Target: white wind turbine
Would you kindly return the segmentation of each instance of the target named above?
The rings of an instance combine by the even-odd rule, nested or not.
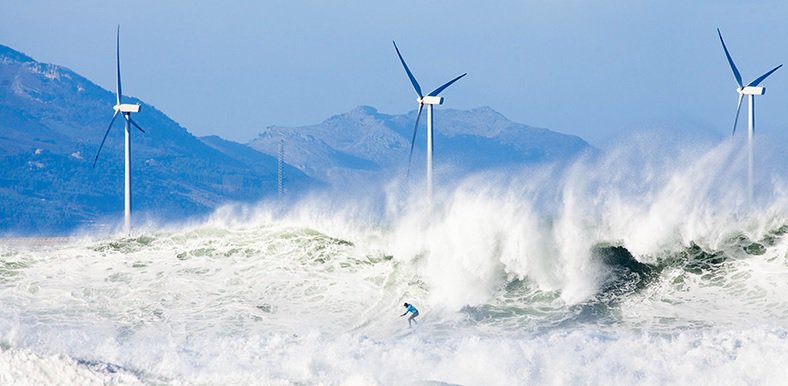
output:
[[[443,103],[443,97],[439,97],[438,94],[468,73],[464,73],[432,91],[428,95],[424,96],[418,83],[402,57],[395,42],[393,42],[399,58],[418,96],[417,101],[419,105],[411,143],[408,168],[409,172],[419,120],[423,105],[427,105],[427,191],[428,197],[432,197],[433,141],[433,105],[439,105]]]
[[[755,95],[765,95],[766,88],[757,86],[765,79],[782,66],[782,63],[751,82],[746,86],[743,85],[741,74],[735,65],[722,37],[719,27],[717,31],[728,61],[733,72],[738,85],[737,91],[739,95],[733,130],[734,135],[739,117],[742,101],[745,94],[748,98],[748,196],[749,202],[752,202],[753,194],[753,139],[755,127]]]
[[[116,104],[113,108],[114,113],[110,123],[108,126],[93,163],[95,169],[96,162],[110,130],[118,114],[122,113],[125,119],[125,183],[124,206],[124,232],[130,235],[131,221],[131,191],[130,168],[131,159],[130,146],[130,123],[143,133],[145,132],[138,124],[131,119],[131,113],[136,113],[140,111],[140,104],[122,104],[121,101],[122,96],[120,66],[119,45],[119,25],[117,29],[116,46],[116,56],[117,64],[116,69],[117,73]]]

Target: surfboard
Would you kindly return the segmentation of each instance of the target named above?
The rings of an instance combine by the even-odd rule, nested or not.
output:
[[[403,337],[413,333],[420,328],[420,327],[424,322],[424,316],[420,314],[417,318],[415,323],[414,323],[412,327],[405,327],[394,334],[395,337]]]
[[[416,327],[410,328],[411,327],[406,327],[396,332],[393,336],[396,338],[402,338],[411,334],[414,333],[417,328]]]

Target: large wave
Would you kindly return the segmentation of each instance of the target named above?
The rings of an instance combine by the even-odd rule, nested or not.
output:
[[[68,239],[51,241],[7,239],[0,242],[0,367],[30,366],[28,381],[40,380],[39,372],[61,372],[84,383],[262,382],[354,381],[361,384],[394,383],[405,370],[409,381],[507,384],[513,381],[586,384],[586,380],[658,383],[688,381],[696,373],[690,368],[667,377],[678,353],[696,352],[695,365],[720,374],[757,362],[755,352],[769,352],[773,361],[786,357],[784,321],[788,315],[788,202],[785,167],[759,159],[755,200],[748,202],[744,152],[732,141],[698,150],[656,146],[649,138],[600,156],[590,155],[566,167],[542,166],[490,171],[442,183],[430,201],[415,184],[394,181],[382,189],[365,192],[322,193],[288,202],[263,202],[255,206],[227,205],[203,221],[165,225],[151,223],[133,238],[85,232]],[[423,326],[414,334],[401,331],[404,319],[396,318],[406,300],[421,308]],[[647,367],[630,356],[647,346],[654,349],[655,366]],[[779,379],[779,373],[762,373],[719,380],[766,381]],[[562,373],[556,361],[568,367],[589,366],[587,372]],[[491,365],[501,369],[495,377],[483,371]]]

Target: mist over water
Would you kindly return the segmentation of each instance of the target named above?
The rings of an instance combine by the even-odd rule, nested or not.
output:
[[[263,202],[256,206],[226,206],[202,222],[146,226],[131,238],[85,232],[59,243],[10,239],[0,241],[0,384],[54,384],[65,378],[79,384],[396,384],[575,384],[778,383],[788,376],[782,365],[788,357],[788,183],[784,164],[769,157],[769,145],[755,160],[755,198],[747,201],[747,149],[735,140],[704,147],[667,145],[651,138],[642,138],[601,155],[590,155],[563,167],[552,165],[496,170],[460,178],[443,177],[431,201],[425,199],[421,181],[396,181],[366,192],[317,193],[294,202]],[[421,312],[419,328],[408,331],[402,302],[414,303]]]

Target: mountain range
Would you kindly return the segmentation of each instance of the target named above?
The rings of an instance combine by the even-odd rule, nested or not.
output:
[[[302,127],[268,127],[247,145],[266,154],[275,154],[281,141],[285,144],[286,160],[309,176],[325,181],[341,182],[346,186],[363,175],[370,177],[389,178],[396,173],[406,173],[416,114],[415,110],[406,114],[396,115],[382,113],[370,106],[359,106],[351,111],[331,117],[319,124]],[[531,163],[568,161],[593,148],[579,137],[513,122],[488,106],[468,110],[459,110],[444,108],[435,109],[434,150],[436,168],[459,175],[490,169]],[[418,174],[425,170],[426,154],[426,123],[422,119],[417,133],[411,172]]]
[[[132,131],[132,182],[134,219],[174,220],[207,214],[219,205],[229,202],[251,202],[276,197],[279,147],[284,144],[284,173],[287,195],[293,195],[330,186],[345,186],[362,181],[378,181],[402,173],[407,168],[415,111],[399,115],[384,114],[371,107],[361,106],[317,124],[303,127],[268,127],[246,145],[215,136],[196,137],[155,107],[133,97],[124,97],[124,103],[139,103],[142,107],[135,119],[147,132]],[[81,226],[114,226],[122,216],[123,200],[123,120],[117,120],[94,168],[93,160],[112,113],[116,95],[65,67],[42,63],[0,44],[0,234],[57,234],[70,232]],[[465,173],[517,164],[568,160],[592,148],[581,138],[512,122],[487,106],[466,111],[438,108],[435,113],[435,140],[436,168],[447,167],[454,173]],[[423,125],[416,140],[412,171],[423,172],[425,141]]]
[[[121,118],[116,121],[94,169],[92,163],[111,117],[116,95],[62,66],[40,63],[25,55],[0,45],[0,232],[28,233],[33,232],[50,234],[68,232],[83,224],[113,224],[123,213],[123,127]],[[134,118],[147,132],[132,131],[132,206],[136,220],[150,217],[170,219],[205,214],[225,201],[254,201],[277,193],[277,158],[247,149],[254,154],[251,158],[236,155],[223,144],[199,139],[154,107],[138,99],[127,97],[124,103],[139,103],[143,108]],[[292,189],[305,189],[317,182],[289,165],[285,169]]]

